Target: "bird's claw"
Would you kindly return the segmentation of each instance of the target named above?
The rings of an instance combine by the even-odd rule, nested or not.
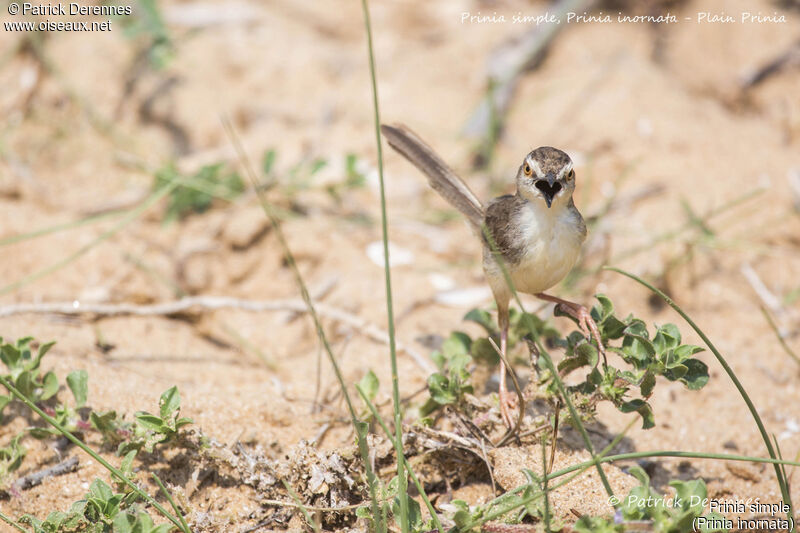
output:
[[[587,339],[594,339],[597,345],[598,350],[604,361],[607,365],[606,353],[598,327],[591,314],[585,306],[579,304],[565,303],[563,302],[558,304],[561,310],[573,317],[577,322],[580,329]]]

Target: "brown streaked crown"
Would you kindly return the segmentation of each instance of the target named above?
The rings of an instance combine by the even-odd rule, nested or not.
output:
[[[549,173],[557,175],[565,165],[572,161],[570,157],[564,152],[556,148],[548,146],[542,146],[530,152],[529,157],[538,164],[543,176]]]

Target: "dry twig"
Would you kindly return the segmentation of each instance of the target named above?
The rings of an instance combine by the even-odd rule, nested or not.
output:
[[[152,316],[156,315],[167,316],[193,311],[200,312],[223,309],[235,309],[253,312],[276,311],[290,311],[298,313],[307,313],[306,304],[300,299],[268,300],[257,301],[227,297],[200,296],[184,298],[168,302],[147,305],[127,304],[106,304],[82,303],[76,300],[72,302],[34,303],[13,304],[0,307],[0,317],[24,314],[55,314],[78,315],[90,314],[108,316],[130,315],[135,316]],[[389,344],[389,337],[387,332],[356,315],[326,304],[318,303],[315,306],[320,316],[348,325],[374,341]],[[397,348],[411,357],[420,368],[428,374],[436,370],[420,353],[408,346],[398,342]]]

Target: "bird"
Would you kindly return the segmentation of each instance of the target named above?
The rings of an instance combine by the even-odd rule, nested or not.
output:
[[[503,272],[503,263],[515,289],[556,305],[564,312],[574,318],[587,339],[594,339],[599,352],[605,357],[605,352],[597,325],[585,306],[545,293],[566,276],[576,263],[587,234],[586,225],[573,200],[576,178],[573,162],[564,151],[550,146],[543,146],[530,151],[522,161],[515,176],[516,194],[497,197],[484,206],[463,180],[450,168],[436,152],[409,128],[403,124],[385,125],[380,128],[390,146],[418,168],[427,178],[430,186],[455,208],[463,214],[482,242],[482,267],[496,303],[501,352],[499,396],[501,415],[509,429],[512,425],[509,407],[514,407],[514,398],[508,394],[505,363],[509,325],[509,305],[513,294]]]

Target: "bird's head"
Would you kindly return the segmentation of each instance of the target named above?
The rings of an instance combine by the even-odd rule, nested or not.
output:
[[[575,188],[575,174],[572,161],[568,155],[562,151],[552,147],[545,146],[537,148],[528,154],[520,167],[516,178],[518,194],[527,200],[533,202],[544,202],[548,208],[566,205],[572,195]]]

